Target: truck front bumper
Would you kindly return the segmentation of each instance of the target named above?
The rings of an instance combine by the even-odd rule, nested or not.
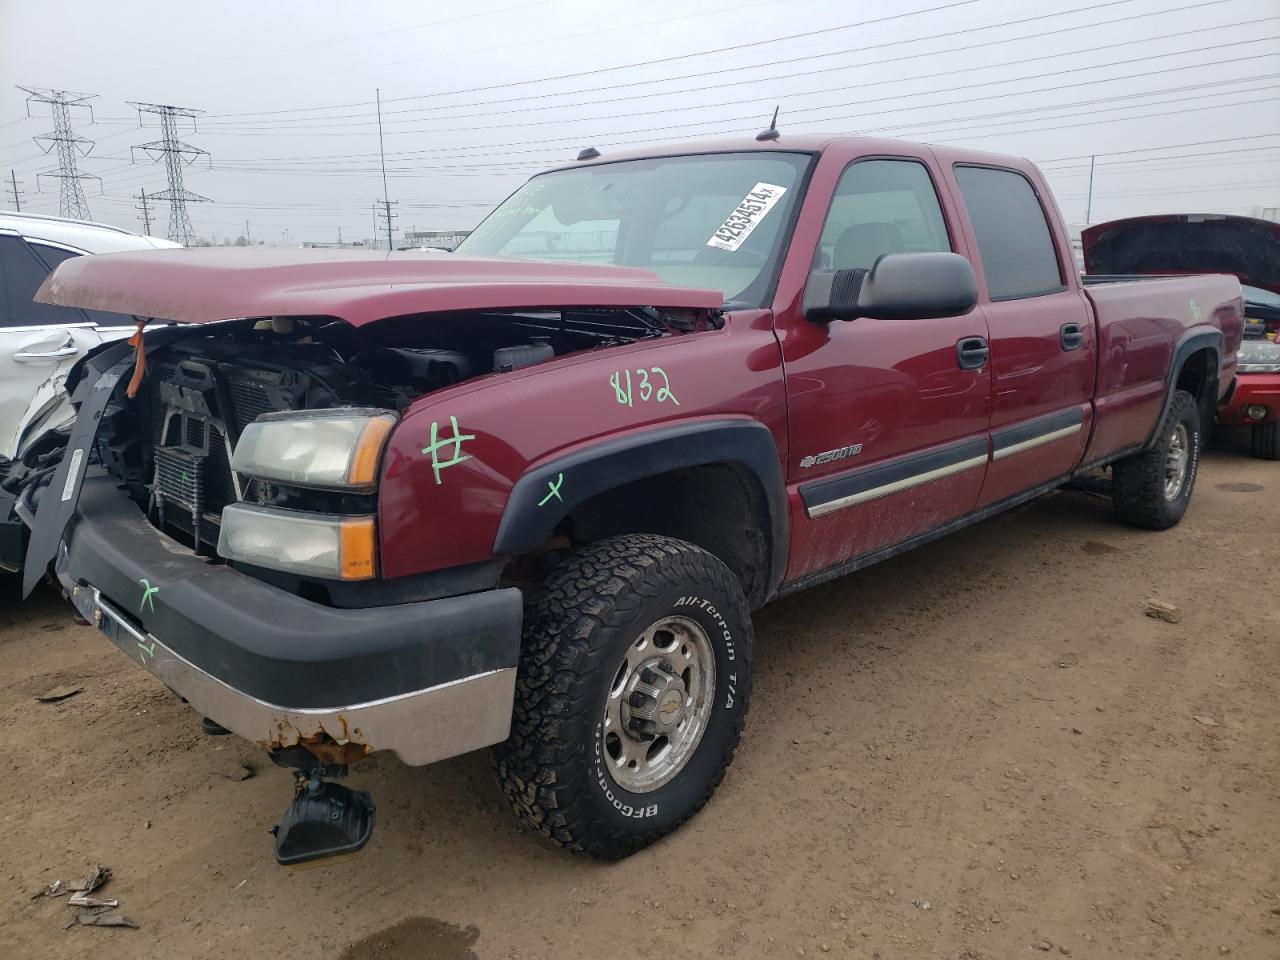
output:
[[[509,733],[521,623],[520,591],[500,588],[462,596],[372,608],[340,609],[314,603],[221,565],[210,564],[156,530],[110,481],[86,481],[56,563],[57,575],[80,614],[205,717],[273,752],[301,745],[327,763],[350,763],[373,751],[390,750],[410,765],[422,765],[503,741]]]

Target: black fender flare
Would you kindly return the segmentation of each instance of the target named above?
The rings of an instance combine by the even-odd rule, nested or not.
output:
[[[1225,351],[1225,336],[1221,330],[1200,328],[1188,331],[1176,342],[1171,363],[1167,374],[1165,393],[1160,413],[1142,447],[1147,450],[1156,442],[1159,430],[1170,408],[1179,378],[1190,355],[1208,348],[1215,356],[1212,371],[1214,386],[1213,395],[1206,403],[1211,412],[1217,404],[1216,386],[1221,369],[1221,359]]]
[[[778,448],[769,429],[757,421],[734,418],[718,418],[664,426],[608,440],[550,460],[529,470],[518,479],[510,494],[495,537],[494,555],[513,556],[529,552],[546,542],[562,519],[577,507],[596,496],[636,480],[684,468],[728,463],[744,468],[758,484],[768,513],[769,561],[767,597],[774,595],[785,573],[789,551],[789,520],[786,491]]]

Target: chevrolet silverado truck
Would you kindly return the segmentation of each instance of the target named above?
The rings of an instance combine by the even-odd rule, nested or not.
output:
[[[738,747],[752,687],[752,611],[775,599],[889,558],[1107,467],[1119,520],[1156,531],[1179,523],[1193,493],[1204,428],[1232,383],[1243,326],[1240,283],[1228,275],[1081,283],[1059,214],[1039,171],[1022,159],[873,139],[782,136],[593,157],[535,176],[492,212],[453,256],[425,259],[313,251],[202,250],[119,254],[65,261],[41,289],[42,301],[136,317],[140,334],[86,358],[70,382],[78,415],[59,460],[27,464],[18,511],[32,523],[27,586],[49,567],[79,613],[212,723],[253,741],[298,775],[298,790],[276,833],[282,863],[359,848],[373,829],[373,798],[336,780],[374,750],[418,766],[491,745],[501,787],[518,815],[554,842],[601,859],[622,858],[672,831],[709,801]]]
[[[1173,214],[1130,218],[1091,226],[1081,233],[1086,268],[1090,274],[1170,275],[1211,272],[1235,275],[1242,284],[1245,312],[1245,335],[1238,353],[1237,381],[1228,402],[1218,411],[1218,422],[1235,431],[1245,431],[1254,457],[1280,461],[1280,223],[1247,217],[1217,214]]]

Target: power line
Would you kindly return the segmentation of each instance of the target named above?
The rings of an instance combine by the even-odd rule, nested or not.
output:
[[[999,38],[930,51],[926,54],[912,53],[874,60],[861,59],[855,64],[843,64],[744,80],[740,79],[698,87],[682,86],[678,92],[684,94],[740,86],[744,83],[772,82],[905,61],[914,61],[923,56],[931,58],[942,54],[964,52],[1025,40],[1036,40],[1081,30],[1094,29],[1157,16],[1164,17],[1186,11],[1228,3],[1234,0],[1201,0],[1196,3],[1154,12],[1147,12],[1035,32],[1015,37]],[[795,63],[811,63],[815,58],[856,54],[937,39],[949,39],[963,34],[989,32],[990,26],[980,26],[952,30],[926,36],[916,36],[837,51],[695,72],[646,80],[639,80],[599,87],[574,89],[573,94],[598,92],[686,80]],[[1048,59],[1092,53],[1098,50],[1121,47],[1132,48],[1133,40],[1103,45],[1090,45],[1084,49],[1050,54],[1038,52],[1032,57],[1001,63],[986,62],[959,70],[836,87],[808,93],[855,89],[888,84],[898,85],[909,80],[935,77],[1025,63],[1038,63]],[[630,100],[669,96],[672,92],[665,90],[610,98],[535,106],[526,105],[489,113],[450,115],[431,119],[456,120],[500,115],[506,113],[559,109],[571,107],[592,107]],[[388,115],[396,113],[417,113],[519,103],[526,101],[567,96],[564,91],[462,104],[451,104],[397,111],[387,111]],[[1020,18],[1002,23],[1002,27],[1014,26],[1128,3],[1134,0],[1109,0],[1063,11]],[[1141,38],[1145,42],[1202,33],[1206,31],[1244,26],[1274,18],[1268,17],[1260,20],[1218,25],[1159,36]],[[272,133],[278,133],[278,120],[266,121],[244,121],[220,126],[240,126],[244,124],[270,124]],[[654,110],[647,113],[667,113],[677,110],[706,108],[695,106]],[[300,124],[313,119],[341,119],[337,117],[301,118],[284,122]],[[330,126],[369,126],[367,119],[362,123]],[[387,123],[407,123],[415,120],[392,120]],[[388,103],[415,98],[395,98]],[[746,103],[755,101],[739,100],[728,103]],[[640,112],[622,116],[646,115]],[[366,115],[350,114],[344,116],[361,117]],[[728,105],[722,101],[715,106]],[[453,128],[466,130],[475,128]],[[422,95],[439,96],[444,94]]]
[[[822,28],[804,32],[731,45],[695,53],[661,58],[624,65],[605,67],[554,76],[427,94],[394,98],[387,102],[400,102],[449,96],[538,83],[571,79],[698,58],[720,53],[753,48],[768,44],[815,36],[824,36],[834,32],[894,21],[972,5],[982,0],[953,0],[938,6]],[[261,116],[311,111],[322,109],[342,109],[367,105],[368,101],[315,107],[209,115],[220,117]],[[1136,0],[1111,0],[1095,6],[1109,6],[1134,2]]]
[[[921,104],[918,108],[901,106],[876,112],[866,112],[834,118],[847,119],[884,113],[895,113],[903,109],[918,109],[1027,95],[1130,79],[1136,79],[1168,73],[1228,65],[1279,55],[1280,52],[1268,52],[1247,57],[1232,57],[1228,59],[1177,66],[1110,77],[1096,77],[1072,83],[1019,91],[1002,92],[982,97],[967,97],[963,99]],[[1077,66],[1058,70],[1041,72],[1013,78],[979,82],[874,98],[858,97],[859,106],[874,103],[890,103],[909,98],[928,96],[940,93],[966,91],[984,87],[1003,86],[1009,83],[1075,74],[1081,72]],[[828,88],[823,91],[808,91],[807,94],[855,89],[861,92],[873,87],[889,85],[898,86],[903,83],[938,78],[995,67],[1006,67],[1029,62],[1040,62],[1046,58],[1039,55],[1023,59],[916,75],[910,77]],[[1236,41],[1137,57],[1130,55],[1117,60],[1089,66],[1091,72],[1111,67],[1217,50],[1229,50],[1242,45],[1271,42],[1277,37],[1269,36],[1243,41]],[[515,153],[544,152],[545,148],[531,151],[512,150],[513,147],[559,143],[579,143],[613,137],[615,133],[588,132],[562,137],[519,141],[507,140],[500,144],[481,145],[501,147],[500,155],[509,156]],[[746,123],[753,119],[754,115],[729,118],[720,118],[656,127],[633,129],[629,133],[685,129],[691,127],[699,127],[708,122],[725,122]],[[435,134],[450,132],[470,132],[493,129],[509,129],[513,126],[536,126],[556,121],[535,121],[491,127],[440,128],[430,131]],[[355,159],[369,157],[373,154],[345,154],[303,158],[287,157],[262,159],[281,160],[318,161],[324,159]],[[1098,46],[1051,56],[1073,56],[1113,47],[1131,47],[1127,42]],[[434,153],[458,148],[428,148],[430,149],[393,152],[392,156],[403,157]],[[1237,79],[1196,85],[1202,87],[1258,79],[1255,75]],[[809,113],[831,108],[827,106],[792,108],[791,113]],[[1164,39],[1204,32],[1197,30],[1165,35],[1154,39]],[[1268,17],[1255,21],[1247,21],[1231,26],[1243,26],[1258,22],[1280,19],[1280,17]],[[468,157],[483,156],[473,148],[460,155]],[[637,113],[613,115],[611,119],[643,115]],[[1119,97],[1139,97],[1146,93],[1119,94]],[[721,106],[752,101],[739,100],[716,105]],[[664,113],[667,111],[645,111],[644,113]],[[223,162],[234,164],[241,161],[231,160]],[[817,123],[833,118],[821,118]],[[345,136],[356,134],[337,134]]]
[[[49,104],[54,126],[54,131],[33,138],[46,154],[56,150],[59,171],[37,173],[37,190],[40,176],[50,176],[60,180],[59,209],[61,216],[84,220],[90,219],[89,207],[85,198],[82,181],[86,179],[101,179],[89,174],[81,174],[77,168],[77,154],[87,157],[95,142],[75,135],[71,128],[70,107],[83,107],[89,110],[92,123],[92,107],[87,103],[97,95],[55,89],[18,86],[27,93],[27,110],[30,117],[30,103]]]
[[[185,205],[189,202],[207,202],[208,198],[186,190],[183,181],[183,164],[189,165],[200,156],[209,157],[209,152],[178,140],[176,119],[180,117],[193,120],[204,111],[191,108],[131,101],[131,105],[139,111],[139,122],[143,113],[151,113],[160,116],[162,139],[135,146],[130,150],[143,150],[155,163],[164,160],[168,182],[167,190],[152,194],[152,199],[168,200],[170,205],[168,239],[188,246],[194,238],[194,231]]]

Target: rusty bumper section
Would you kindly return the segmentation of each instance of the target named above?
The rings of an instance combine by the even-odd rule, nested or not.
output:
[[[504,740],[508,736],[516,670],[511,668],[498,669],[381,700],[325,709],[297,709],[265,702],[233,688],[187,660],[135,624],[93,588],[63,581],[79,613],[100,629],[113,642],[197,710],[233,732],[271,751],[302,745],[330,764],[348,764],[375,750],[389,750],[409,765],[424,765]]]

